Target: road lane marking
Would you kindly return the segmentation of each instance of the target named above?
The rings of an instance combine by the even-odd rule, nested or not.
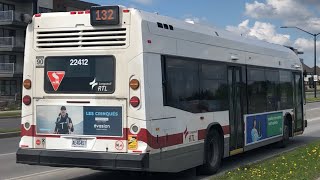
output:
[[[15,180],[24,178],[28,178],[33,176],[37,176],[41,175],[48,174],[64,170],[67,170],[67,168],[57,168],[59,169],[50,170],[37,173],[30,174],[17,177],[10,178],[8,179],[4,179],[7,180]]]
[[[305,111],[311,111],[315,110],[320,109],[320,108],[311,108],[313,109],[308,109]]]
[[[309,122],[316,121],[320,120],[319,116],[318,118],[307,119],[308,121]]]
[[[13,155],[11,154],[16,154],[16,152],[12,152],[14,153],[10,153],[0,154],[0,158],[2,156]]]

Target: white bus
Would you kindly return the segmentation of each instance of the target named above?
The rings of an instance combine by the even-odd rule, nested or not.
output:
[[[17,153],[17,163],[35,165],[69,167],[83,167],[95,169],[158,172],[177,172],[196,167],[204,173],[216,173],[223,158],[273,143],[278,143],[283,146],[288,143],[289,138],[303,133],[306,126],[303,95],[303,78],[301,62],[295,53],[287,47],[241,37],[226,31],[186,22],[157,14],[119,6],[98,6],[86,11],[81,11],[35,14],[27,27],[25,51],[21,135],[21,139]]]

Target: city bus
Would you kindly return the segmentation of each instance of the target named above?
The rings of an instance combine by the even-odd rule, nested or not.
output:
[[[213,174],[218,171],[224,158],[238,154],[271,144],[278,144],[281,148],[287,145],[292,137],[302,134],[307,126],[305,119],[303,77],[302,65],[296,53],[287,47],[237,35],[225,30],[201,24],[187,22],[158,14],[120,6],[94,6],[89,10],[35,14],[29,23],[26,32],[23,84],[21,138],[16,155],[16,162],[24,164],[59,167],[78,167],[102,170],[154,172],[178,172],[193,168],[204,174]]]

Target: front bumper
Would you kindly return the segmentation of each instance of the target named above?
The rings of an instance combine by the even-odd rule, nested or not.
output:
[[[16,163],[35,165],[51,166],[58,167],[82,167],[95,169],[118,170],[144,171],[148,171],[149,163],[149,154],[126,154],[102,152],[91,152],[69,151],[52,150],[42,149],[23,149],[19,148],[16,154]]]

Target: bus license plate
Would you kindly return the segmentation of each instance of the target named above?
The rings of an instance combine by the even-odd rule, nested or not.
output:
[[[85,139],[72,139],[72,147],[76,147],[85,148],[87,147],[87,140]]]

